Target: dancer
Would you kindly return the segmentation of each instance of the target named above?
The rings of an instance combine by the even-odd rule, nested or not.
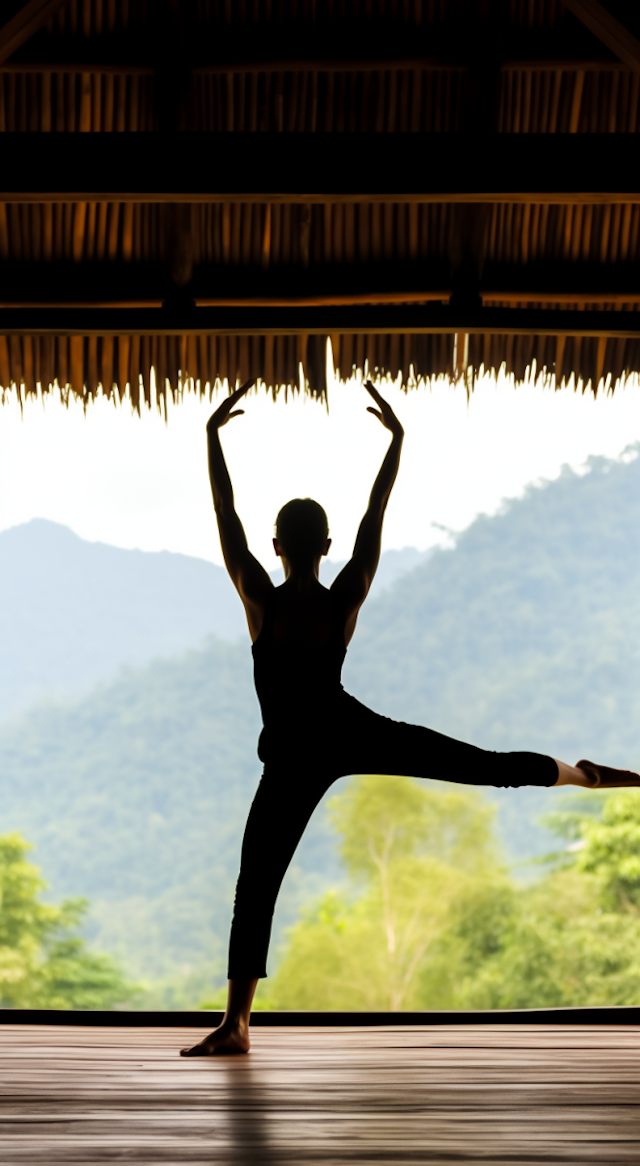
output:
[[[406,724],[376,714],[345,692],[339,680],[347,646],[354,633],[358,613],[372,584],[380,556],[383,517],[398,470],[404,432],[392,409],[369,381],[365,387],[375,404],[367,408],[391,434],[391,442],[371,492],[368,508],[360,525],[352,556],[328,590],[319,581],[319,567],[331,544],[325,511],[312,499],[292,499],[278,514],[273,545],[284,566],[285,582],[277,587],[248,549],[245,533],[234,507],[232,486],[220,444],[219,429],[245,411],[235,408],[253,381],[232,392],[213,415],[207,425],[211,485],[225,563],[245,607],[253,648],[255,683],[264,721],[257,752],[265,768],[246,823],[230,938],[227,1007],[221,1026],[195,1046],[181,1050],[186,1057],[249,1051],[249,1016],[258,979],[265,977],[272,918],[280,886],[307,823],[327,789],[338,777],[359,773],[398,774],[482,786],[580,786],[594,788],[640,785],[639,775],[582,761],[575,766],[532,752],[492,753],[447,737],[425,727]]]

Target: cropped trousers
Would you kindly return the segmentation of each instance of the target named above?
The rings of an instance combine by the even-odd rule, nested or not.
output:
[[[401,722],[376,714],[343,691],[329,724],[318,723],[304,735],[294,729],[278,733],[278,743],[264,745],[259,752],[266,765],[246,822],[231,926],[228,975],[230,979],[265,977],[273,913],[282,881],[312,813],[335,779],[352,774],[386,774],[435,779],[476,786],[517,787],[528,785],[546,787],[556,784],[559,769],[551,757],[529,752],[491,752],[453,739],[428,728]]]

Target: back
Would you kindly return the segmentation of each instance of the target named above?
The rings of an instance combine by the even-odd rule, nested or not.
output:
[[[281,750],[288,740],[300,744],[309,739],[309,732],[320,727],[342,693],[341,670],[346,653],[345,638],[345,615],[340,601],[319,583],[300,593],[291,582],[286,582],[269,594],[262,628],[252,647],[255,685],[262,711],[264,730],[260,740],[259,755],[264,761],[272,747],[278,745]]]

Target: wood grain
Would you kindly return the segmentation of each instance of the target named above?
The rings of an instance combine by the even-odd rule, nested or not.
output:
[[[176,1055],[180,1045],[199,1039],[203,1029],[14,1026],[3,1026],[0,1039],[0,1130],[3,1163],[100,1163],[114,1160],[156,1163],[263,1163],[330,1164],[401,1163],[600,1164],[637,1162],[640,1149],[640,1027],[498,1025],[362,1028],[257,1028],[249,1057],[182,1060]]]

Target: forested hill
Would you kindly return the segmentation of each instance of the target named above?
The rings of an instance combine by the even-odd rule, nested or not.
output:
[[[457,539],[455,550],[437,552],[428,564],[399,580],[392,591],[363,609],[353,650],[349,654],[344,676],[362,698],[394,716],[423,721],[492,749],[533,748],[551,752],[572,761],[581,756],[603,756],[615,764],[640,764],[640,458],[621,462],[592,459],[590,472],[581,477],[567,471],[549,486],[529,489],[523,499],[509,503],[497,517],[481,517]]]
[[[544,488],[530,488],[522,499],[510,502],[497,517],[480,517],[457,540],[454,550],[436,552],[429,564],[398,581],[392,592],[362,611],[354,647],[347,657],[345,680],[363,700],[391,716],[426,723],[446,733],[492,749],[533,749],[572,762],[585,756],[625,767],[640,769],[640,460],[632,449],[623,461],[591,459],[590,472],[581,477],[569,471]],[[543,835],[532,826],[554,794],[525,790],[491,792],[500,807],[501,834],[513,857],[544,848]]]
[[[569,473],[544,488],[533,489],[492,518],[481,518],[457,539],[456,549],[438,552],[364,607],[343,674],[347,688],[381,712],[422,723],[491,748],[542,750],[575,762],[581,755],[631,767],[640,764],[640,459],[619,463],[596,460],[584,477]],[[202,649],[140,669],[131,669],[77,703],[40,708],[3,726],[0,736],[0,830],[24,829],[57,895],[85,892],[91,899],[103,947],[124,953],[133,968],[162,970],[223,955],[243,819],[260,772],[254,746],[259,726],[248,646],[211,640]],[[521,790],[490,793],[500,804],[501,834],[514,859],[538,852],[547,845],[533,821],[556,792]],[[339,876],[332,840],[320,813],[296,860],[298,867],[287,884],[279,928],[313,887]]]

